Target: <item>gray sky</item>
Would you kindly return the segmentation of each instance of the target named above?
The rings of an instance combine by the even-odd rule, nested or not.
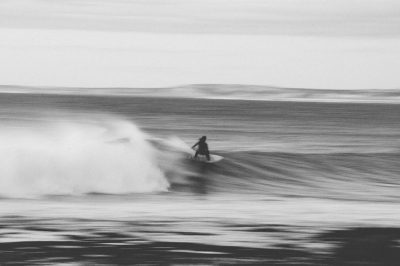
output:
[[[200,83],[218,83],[268,85],[290,87],[353,89],[366,88],[400,88],[400,1],[382,0],[173,0],[144,0],[140,1],[114,0],[0,0],[0,84],[25,85],[103,87],[153,87]]]

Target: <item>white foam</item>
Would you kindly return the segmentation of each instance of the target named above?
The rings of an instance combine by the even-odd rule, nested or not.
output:
[[[79,195],[87,193],[102,193],[121,194],[138,192],[166,191],[169,185],[163,173],[157,165],[156,151],[146,140],[146,135],[132,123],[125,120],[112,118],[102,119],[86,118],[79,122],[66,121],[62,122],[53,122],[27,127],[0,128],[0,197],[16,197],[27,198],[45,195]]]

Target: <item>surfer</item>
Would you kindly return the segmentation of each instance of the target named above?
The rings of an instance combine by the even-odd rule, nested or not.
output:
[[[208,147],[208,144],[206,142],[206,136],[202,136],[196,144],[192,146],[192,148],[196,147],[198,144],[198,148],[195,154],[194,158],[196,159],[198,155],[198,154],[206,156],[208,161],[210,161],[210,155]]]

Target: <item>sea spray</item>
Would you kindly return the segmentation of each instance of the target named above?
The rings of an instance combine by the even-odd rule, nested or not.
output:
[[[47,195],[79,195],[90,193],[123,194],[141,192],[163,191],[168,189],[169,184],[162,171],[157,165],[157,151],[146,139],[146,135],[132,122],[120,118],[88,116],[75,120],[38,122],[24,126],[0,128],[0,168],[0,197],[9,197],[29,198]]]

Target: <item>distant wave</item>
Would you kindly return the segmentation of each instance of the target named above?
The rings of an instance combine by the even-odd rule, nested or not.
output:
[[[294,88],[284,88],[267,86],[245,85],[213,84],[199,84],[197,85],[191,85],[163,88],[74,88],[52,87],[35,87],[13,86],[0,86],[0,93],[36,93],[55,94],[78,95],[92,95],[150,97],[165,97],[221,99],[240,100],[281,101],[338,102],[360,102],[383,103],[400,103],[400,89],[379,89],[357,90],[345,90]]]

